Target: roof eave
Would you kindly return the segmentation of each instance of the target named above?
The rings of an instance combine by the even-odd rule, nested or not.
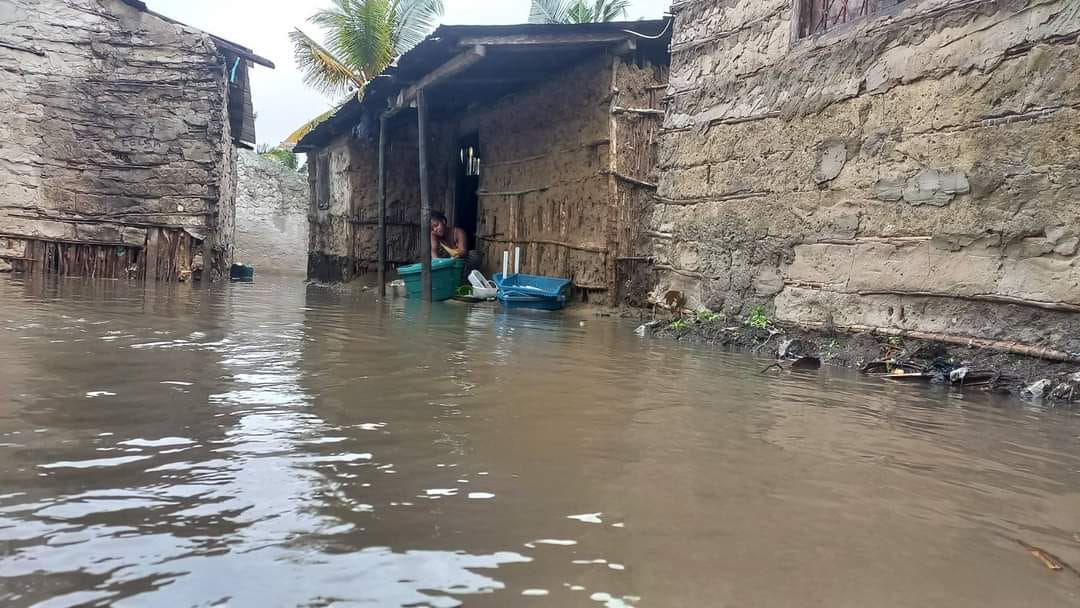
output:
[[[277,69],[272,61],[257,54],[251,49],[184,23],[152,10],[142,0],[120,0],[126,4],[138,10],[173,24],[178,25],[205,34],[211,38],[219,50],[230,52],[254,63],[272,69]]]

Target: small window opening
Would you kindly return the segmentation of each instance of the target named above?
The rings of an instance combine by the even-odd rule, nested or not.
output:
[[[794,0],[800,3],[798,37],[802,38],[822,33],[838,26],[883,12],[909,0]]]

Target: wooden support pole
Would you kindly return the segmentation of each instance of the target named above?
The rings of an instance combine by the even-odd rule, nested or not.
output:
[[[386,239],[387,235],[386,222],[386,170],[385,161],[387,141],[387,116],[381,115],[379,123],[378,177],[378,266],[377,273],[379,298],[386,298],[386,250],[387,246]]]
[[[419,172],[421,203],[420,235],[422,300],[430,302],[432,298],[432,280],[431,276],[432,256],[430,237],[431,212],[428,169],[427,138],[427,108],[426,91],[422,88],[416,91],[418,130]]]

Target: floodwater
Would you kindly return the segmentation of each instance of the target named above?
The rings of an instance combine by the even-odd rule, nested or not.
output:
[[[887,385],[838,370],[762,376],[762,359],[634,336],[632,323],[589,316],[511,314],[449,302],[427,310],[416,302],[377,303],[372,297],[278,280],[200,288],[0,277],[0,606],[558,606],[1040,607],[1080,605],[1080,574],[1050,570],[1016,541],[1020,539],[1080,568],[1080,417],[1071,412],[937,389]]]

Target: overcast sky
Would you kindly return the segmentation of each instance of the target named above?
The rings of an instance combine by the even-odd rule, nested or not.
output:
[[[305,21],[318,9],[330,3],[323,0],[145,0],[150,8],[172,18],[253,49],[256,53],[273,61],[277,67],[275,71],[256,65],[252,73],[254,102],[257,115],[257,136],[260,143],[277,144],[297,127],[331,107],[333,101],[307,88],[295,67],[287,33],[298,25],[321,40],[320,32]],[[506,24],[527,22],[529,0],[444,0],[446,5],[445,24]],[[671,0],[634,0],[629,18],[660,18],[671,4]]]

